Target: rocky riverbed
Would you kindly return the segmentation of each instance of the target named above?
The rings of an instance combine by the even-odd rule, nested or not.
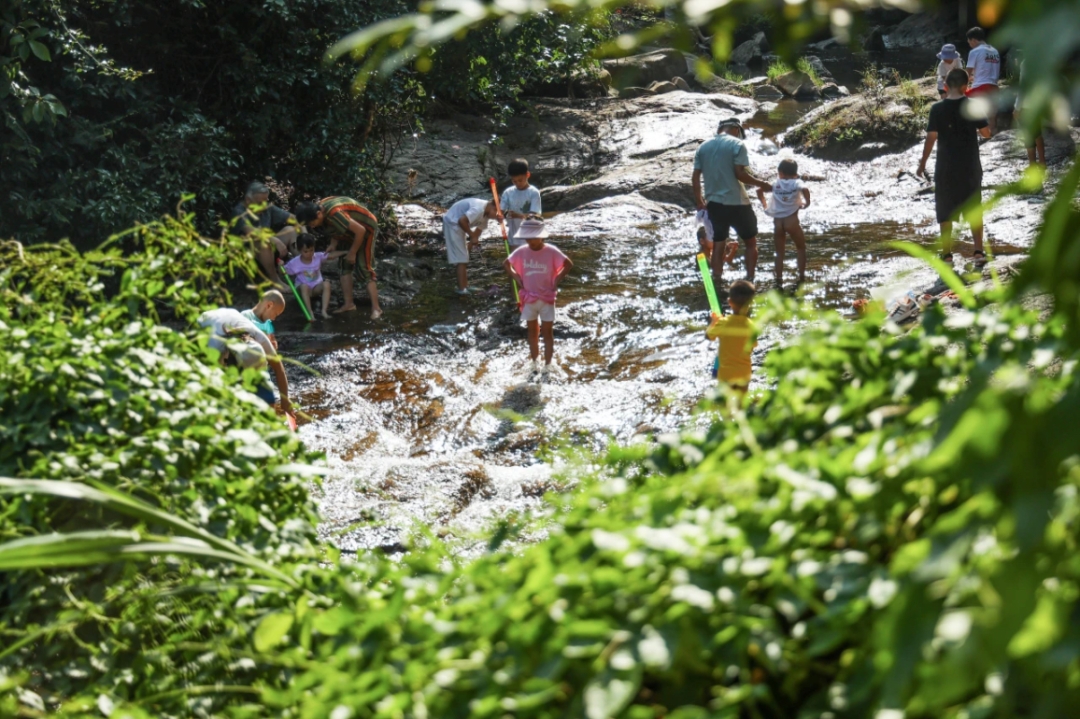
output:
[[[378,263],[392,300],[382,322],[355,315],[304,327],[288,317],[280,326],[283,347],[319,374],[290,369],[300,403],[313,419],[300,429],[308,445],[327,452],[330,474],[319,493],[325,538],[348,552],[372,548],[399,552],[423,530],[454,539],[466,551],[486,546],[478,531],[492,521],[543,508],[543,493],[565,488],[576,480],[575,450],[584,458],[608,444],[659,434],[699,420],[694,410],[710,386],[711,347],[703,337],[708,307],[692,257],[696,251],[690,184],[692,154],[723,117],[736,115],[748,122],[752,169],[770,178],[778,161],[771,144],[815,106],[786,101],[776,105],[724,94],[677,91],[643,98],[539,103],[495,144],[489,122],[472,116],[445,116],[397,154],[391,174],[407,201],[397,210],[404,235],[413,241]],[[796,155],[801,172],[812,177],[813,202],[802,218],[808,234],[810,283],[802,297],[824,310],[848,312],[854,299],[895,294],[934,282],[931,272],[883,243],[897,238],[931,243],[935,230],[930,188],[914,176],[922,144],[867,154],[871,158],[855,162]],[[493,229],[470,269],[473,286],[491,289],[488,296],[458,298],[441,246],[441,209],[464,196],[484,196],[488,176],[498,176],[515,155],[530,158],[556,243],[576,261],[560,296],[556,356],[564,375],[540,386],[525,383],[526,346],[500,265],[505,253]],[[1047,193],[1008,197],[988,211],[988,235],[998,255],[1020,255],[1030,243]],[[991,191],[1017,180],[1024,166],[1024,152],[1009,131],[982,145],[986,187]],[[771,289],[772,229],[759,209],[761,255],[758,276],[761,289]],[[1074,136],[1055,136],[1048,149],[1052,170],[1074,151]],[[757,364],[788,329],[766,327],[753,359]],[[742,276],[741,258],[727,277]],[[788,277],[794,274],[794,255],[789,249]]]

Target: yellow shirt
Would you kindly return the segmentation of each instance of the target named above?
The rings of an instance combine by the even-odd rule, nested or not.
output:
[[[721,318],[707,329],[706,334],[709,339],[720,339],[718,351],[719,364],[718,379],[726,383],[742,385],[748,384],[752,376],[751,352],[758,343],[750,341],[755,329],[754,325],[746,315],[729,315]]]

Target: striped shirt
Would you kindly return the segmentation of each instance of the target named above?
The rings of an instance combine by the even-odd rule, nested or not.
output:
[[[350,219],[370,229],[373,235],[378,229],[378,218],[365,207],[352,198],[341,196],[335,196],[322,199],[319,204],[324,213],[324,222],[333,236],[350,235],[349,224]]]

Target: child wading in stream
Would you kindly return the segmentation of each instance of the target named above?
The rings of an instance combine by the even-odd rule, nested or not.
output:
[[[448,263],[455,266],[458,286],[457,295],[470,295],[468,283],[467,266],[470,260],[469,250],[480,246],[479,239],[489,220],[498,216],[495,201],[475,198],[466,198],[452,205],[443,217],[444,233]]]
[[[525,244],[525,240],[516,235],[522,221],[532,214],[540,215],[542,211],[540,190],[530,184],[531,174],[527,160],[519,158],[510,162],[507,170],[512,182],[511,186],[506,189],[501,196],[500,205],[507,222],[509,241],[512,246],[520,246]]]
[[[520,284],[521,317],[527,323],[532,373],[538,371],[539,339],[542,334],[544,346],[544,366],[541,373],[545,376],[552,372],[553,344],[553,327],[558,286],[565,275],[574,265],[556,246],[545,243],[547,232],[542,219],[529,218],[520,223],[516,237],[529,243],[515,250],[504,263],[505,271]]]
[[[738,280],[731,285],[727,301],[733,313],[724,317],[713,313],[711,322],[705,333],[709,340],[719,339],[717,378],[737,393],[744,394],[748,388],[752,375],[751,353],[757,343],[752,339],[755,327],[749,316],[751,305],[756,292],[755,285],[745,280]]]
[[[790,236],[796,247],[797,254],[798,284],[805,282],[805,273],[807,258],[805,236],[799,220],[799,210],[810,205],[810,191],[798,177],[798,166],[795,161],[788,159],[780,162],[778,169],[779,178],[772,186],[772,201],[766,201],[764,190],[759,188],[757,192],[758,197],[766,209],[766,213],[774,219],[774,239],[776,251],[775,267],[774,272],[777,289],[782,288],[783,268],[786,245],[786,237]]]
[[[310,314],[314,316],[312,304],[312,295],[322,292],[321,315],[324,319],[329,318],[329,307],[331,291],[329,281],[325,280],[321,273],[322,262],[347,255],[346,251],[340,251],[325,253],[315,251],[315,239],[313,235],[305,233],[298,237],[297,244],[300,254],[288,262],[284,267],[285,271],[294,278],[303,300]]]

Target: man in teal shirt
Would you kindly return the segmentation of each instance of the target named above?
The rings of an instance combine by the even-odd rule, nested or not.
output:
[[[747,148],[744,142],[745,134],[740,121],[736,117],[720,121],[716,136],[701,145],[695,155],[692,181],[697,209],[706,209],[713,227],[715,243],[711,260],[711,266],[715,285],[720,288],[727,241],[731,228],[746,244],[747,279],[753,283],[757,262],[757,220],[743,183],[754,186],[769,192],[772,188],[770,184],[750,174]],[[704,178],[704,193],[701,185]]]

